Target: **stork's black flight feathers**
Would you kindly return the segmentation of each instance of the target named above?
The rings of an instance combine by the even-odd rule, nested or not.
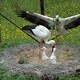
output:
[[[21,17],[33,23],[38,25],[42,25],[48,28],[49,29],[51,29],[50,23],[51,24],[54,24],[55,20],[57,23],[57,19],[59,21],[62,27],[63,26],[66,30],[69,29],[74,28],[79,26],[80,24],[80,14],[75,15],[70,17],[64,18],[57,17],[59,18],[55,17],[57,18],[53,18],[46,16],[36,13],[28,12],[21,10],[16,10],[16,12],[19,18],[20,17]],[[55,26],[59,27],[60,25],[56,25]],[[54,26],[54,25],[53,25],[53,26]]]
[[[20,17],[21,17],[29,21],[38,25],[42,25],[48,27],[46,28],[50,29],[48,21],[46,21],[42,19],[35,15],[33,14],[35,13],[29,12],[25,12],[27,11],[18,10],[20,11],[16,11],[16,12],[19,18]]]
[[[68,24],[65,28],[66,30],[69,29],[77,27],[80,25],[80,18],[77,19]]]
[[[39,25],[27,25],[23,27],[22,30],[24,30],[31,34],[35,36],[34,32],[31,30],[34,29]]]

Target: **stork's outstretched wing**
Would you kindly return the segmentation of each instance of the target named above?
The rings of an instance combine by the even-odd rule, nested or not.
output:
[[[54,25],[58,27],[61,26],[63,26],[66,30],[69,29],[74,28],[80,25],[80,14],[69,17],[65,18],[59,18],[61,17],[57,18],[58,17],[54,18],[53,18],[46,16],[36,13],[31,12],[27,12],[20,9],[16,10],[16,15],[17,13],[18,17],[21,17],[33,23],[38,25],[42,25],[48,28],[48,29],[52,29],[50,28],[55,26]],[[55,20],[57,24],[57,19],[59,21],[61,25],[56,25],[55,22]],[[52,24],[52,26],[49,25]]]
[[[80,14],[77,14],[79,15],[75,15],[70,17],[65,18],[65,25],[66,25],[65,29],[69,29],[74,28],[80,25]]]
[[[53,18],[39,14],[30,12],[28,12],[21,10],[17,10],[16,12],[19,18],[20,17],[21,17],[29,21],[38,25],[41,25],[45,26],[49,29],[51,29],[49,26],[49,25],[51,22],[52,20],[53,22]]]

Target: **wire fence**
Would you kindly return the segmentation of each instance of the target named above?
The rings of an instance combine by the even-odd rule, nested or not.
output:
[[[0,13],[4,14],[5,16],[16,24],[21,28],[26,25],[31,24],[33,24],[23,19],[16,16],[15,12],[14,12],[12,7],[15,7],[11,5],[15,2],[17,2],[19,6],[19,7],[23,9],[24,10],[32,12],[41,13],[40,6],[40,0],[1,0],[0,3]],[[44,15],[49,16],[54,18],[57,14],[61,16],[59,17],[67,17],[75,15],[80,13],[80,0],[72,0],[72,2],[69,0],[44,0]],[[4,18],[0,16],[0,23],[1,21],[0,28],[0,42],[1,40],[3,44],[4,43],[8,45],[12,44],[11,43],[17,44],[28,43],[32,43],[36,41],[34,40],[28,36],[20,30],[18,29],[12,24],[6,20]],[[60,42],[57,43],[65,44],[67,43],[71,44],[69,43],[76,44],[80,44],[80,25],[79,27],[69,30],[68,29],[68,34],[63,35]]]

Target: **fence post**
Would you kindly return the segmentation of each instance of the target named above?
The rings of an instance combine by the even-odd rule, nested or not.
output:
[[[41,14],[44,15],[44,0],[40,0],[40,4]]]

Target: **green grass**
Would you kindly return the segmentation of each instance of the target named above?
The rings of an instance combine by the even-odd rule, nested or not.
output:
[[[35,42],[35,41],[24,33],[18,29],[13,25],[9,22],[0,16],[0,24],[1,34],[1,38],[2,42],[0,42],[0,50],[2,50],[7,47],[14,46],[20,44],[36,43]],[[45,6],[44,4],[45,8],[45,15],[52,17],[55,17],[57,14],[61,16],[59,17],[68,17],[73,15],[80,14],[80,0],[44,0]],[[11,3],[17,1],[17,0],[0,0],[0,10],[1,8],[0,12],[5,15],[5,16],[11,20],[16,24],[21,27],[22,27],[28,24],[32,24],[31,23],[21,18],[18,18],[13,11],[13,9],[11,7]],[[57,44],[63,44],[76,45],[80,45],[80,25],[79,27],[69,30],[68,29],[68,34],[63,35],[60,42],[57,42]],[[18,0],[18,2],[19,6],[23,9],[27,11],[40,13],[40,10],[39,3],[40,5],[39,1],[41,0]],[[37,80],[37,77],[33,76],[34,77],[23,75],[22,76],[18,74],[17,75],[11,74],[7,71],[8,70],[2,69],[0,67],[0,80]],[[60,77],[59,80],[75,80],[79,80],[80,76],[80,71],[76,73],[75,76],[69,75],[71,76],[69,76],[65,79],[65,77]]]
[[[0,80],[37,80],[39,78],[35,76],[29,76],[25,74],[26,75],[20,74],[13,74],[10,72],[4,69],[0,68]]]
[[[52,17],[55,17],[57,14],[61,16],[59,17],[67,17],[78,14],[80,13],[80,1],[78,0],[77,1],[75,0],[69,1],[71,0],[45,0],[44,5],[45,3],[44,7],[45,5],[45,15]],[[1,31],[1,35],[2,43],[0,43],[0,46],[5,46],[3,47],[9,46],[20,44],[34,43],[35,41],[20,30],[18,29],[12,24],[3,18],[1,17],[0,16],[1,20],[1,25],[0,23]],[[11,6],[12,3],[18,1],[16,0],[4,0],[0,2],[2,3],[1,8],[2,14],[3,14],[8,18],[14,22],[16,24],[21,27],[22,27],[26,25],[31,24],[31,23],[21,18],[18,18],[15,14],[12,7],[11,8],[12,4]],[[68,34],[62,36],[62,38],[60,42],[56,42],[59,44],[66,44],[68,43],[72,45],[80,45],[80,36],[79,38],[80,34],[80,27],[77,27],[77,28],[69,30],[68,29]],[[18,2],[19,6],[23,9],[27,11],[40,13],[40,11],[39,0],[31,0],[33,1],[27,0],[21,0],[19,1]]]
[[[0,80],[42,80],[40,79],[36,76],[31,76],[24,74],[25,75],[18,73],[20,74],[14,74],[4,69],[0,68]],[[58,78],[58,80],[79,80],[80,78],[80,71],[78,72],[74,75],[70,75],[66,77],[62,76]],[[53,78],[50,78],[50,80],[54,80]],[[55,80],[57,80],[57,77],[56,79]]]

